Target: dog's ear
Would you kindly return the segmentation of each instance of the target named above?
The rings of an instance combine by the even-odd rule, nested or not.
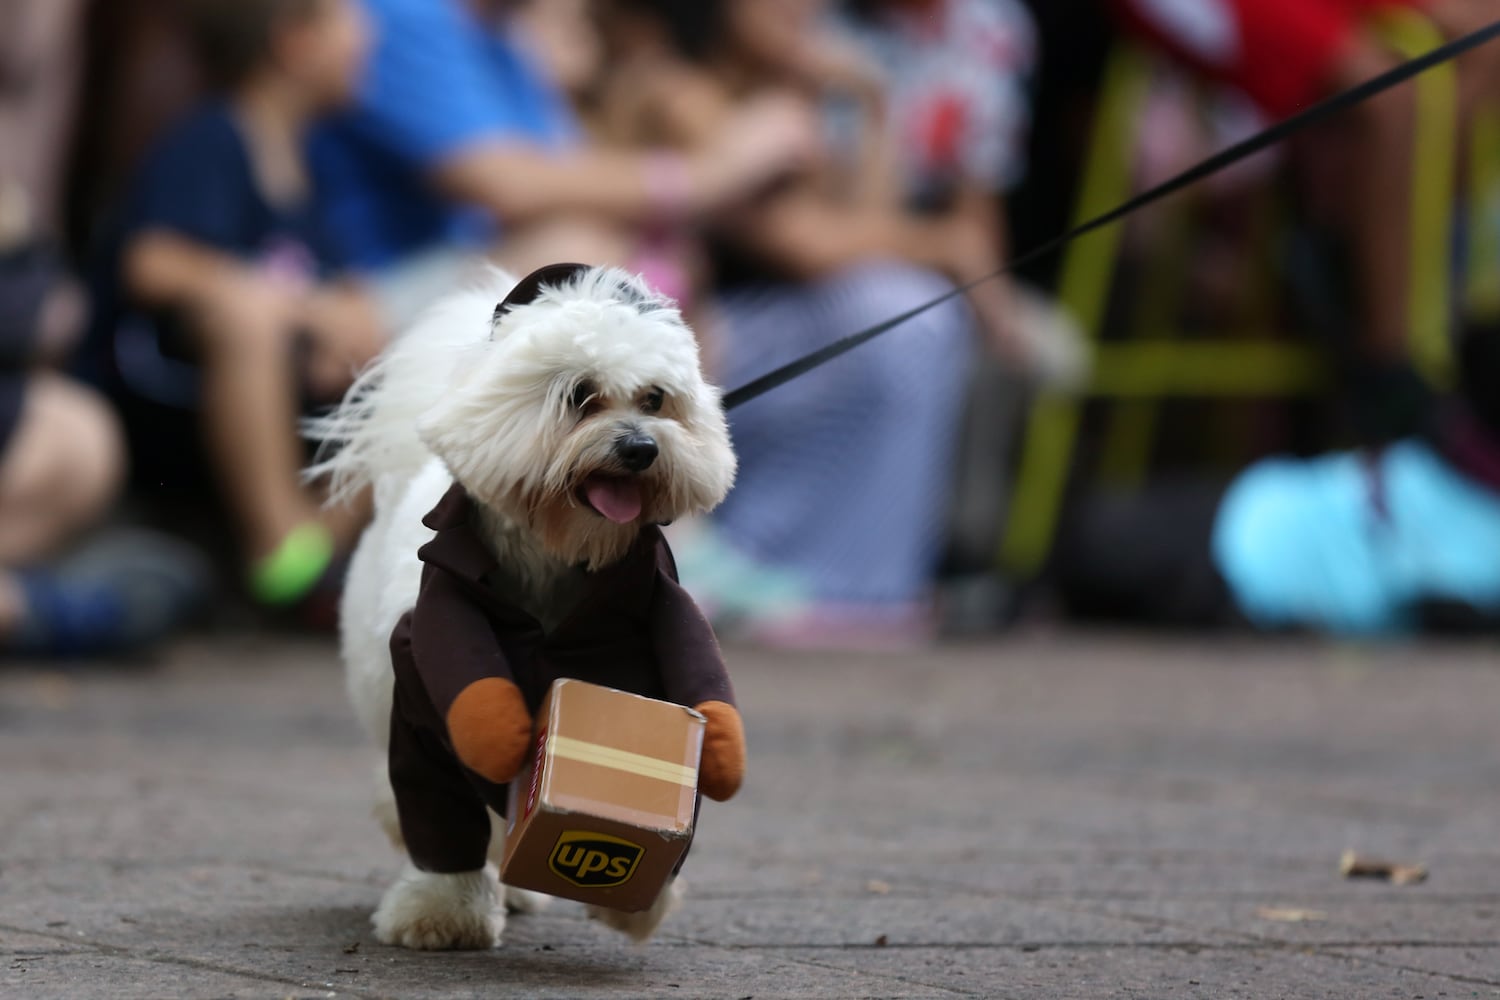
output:
[[[512,307],[533,303],[540,294],[543,287],[563,284],[589,269],[588,265],[577,263],[558,263],[541,267],[521,279],[497,305],[492,317],[492,322],[498,322]]]

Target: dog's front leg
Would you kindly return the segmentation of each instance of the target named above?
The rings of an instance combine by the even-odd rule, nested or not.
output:
[[[477,871],[450,874],[425,872],[408,862],[400,876],[383,897],[373,917],[376,936],[382,943],[426,950],[473,950],[499,946],[505,923],[505,911],[495,868],[490,864]]]

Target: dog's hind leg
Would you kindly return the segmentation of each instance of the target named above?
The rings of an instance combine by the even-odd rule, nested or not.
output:
[[[681,904],[686,889],[680,879],[674,879],[663,890],[650,908],[639,912],[624,912],[597,906],[588,906],[589,917],[625,934],[638,943],[644,943],[654,934],[663,920]]]

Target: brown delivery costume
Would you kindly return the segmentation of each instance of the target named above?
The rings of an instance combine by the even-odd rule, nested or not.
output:
[[[438,534],[417,553],[425,565],[416,606],[397,623],[390,640],[395,680],[389,749],[389,771],[406,848],[418,869],[440,873],[470,872],[484,867],[491,831],[486,805],[505,815],[507,783],[517,776],[531,748],[532,720],[552,682],[565,676],[695,708],[707,719],[699,774],[699,790],[714,799],[725,800],[737,792],[745,768],[743,731],[722,656],[709,623],[677,581],[676,566],[658,526],[644,526],[631,549],[619,562],[585,576],[580,598],[566,617],[549,632],[531,615],[497,595],[493,584],[501,568],[476,528],[477,506],[460,484],[455,484],[423,521]],[[497,308],[497,317],[510,306],[534,300],[543,286],[559,284],[586,269],[583,265],[565,264],[544,267],[523,279]]]
[[[390,639],[395,681],[388,764],[406,848],[418,869],[446,873],[472,871],[484,866],[491,833],[486,805],[505,815],[506,783],[516,776],[529,748],[533,716],[554,679],[566,676],[700,709],[708,719],[699,789],[714,798],[727,798],[736,790],[743,767],[743,740],[732,689],[712,627],[677,581],[672,556],[658,527],[646,526],[625,558],[588,576],[582,598],[556,629],[547,634],[535,618],[493,594],[487,579],[499,566],[473,526],[477,508],[462,487],[455,484],[423,522],[438,534],[418,552],[425,565],[417,605],[399,621]]]

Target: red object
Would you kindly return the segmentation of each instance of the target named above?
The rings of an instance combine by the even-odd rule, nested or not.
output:
[[[962,96],[954,93],[943,92],[935,95],[918,117],[921,129],[924,159],[929,168],[944,171],[956,170],[961,162],[960,152],[968,113],[968,104]]]
[[[1282,119],[1328,95],[1337,63],[1365,21],[1375,10],[1397,6],[1424,7],[1428,0],[1110,0],[1121,22],[1130,30],[1168,51],[1172,56],[1203,75],[1241,89],[1270,116]]]

